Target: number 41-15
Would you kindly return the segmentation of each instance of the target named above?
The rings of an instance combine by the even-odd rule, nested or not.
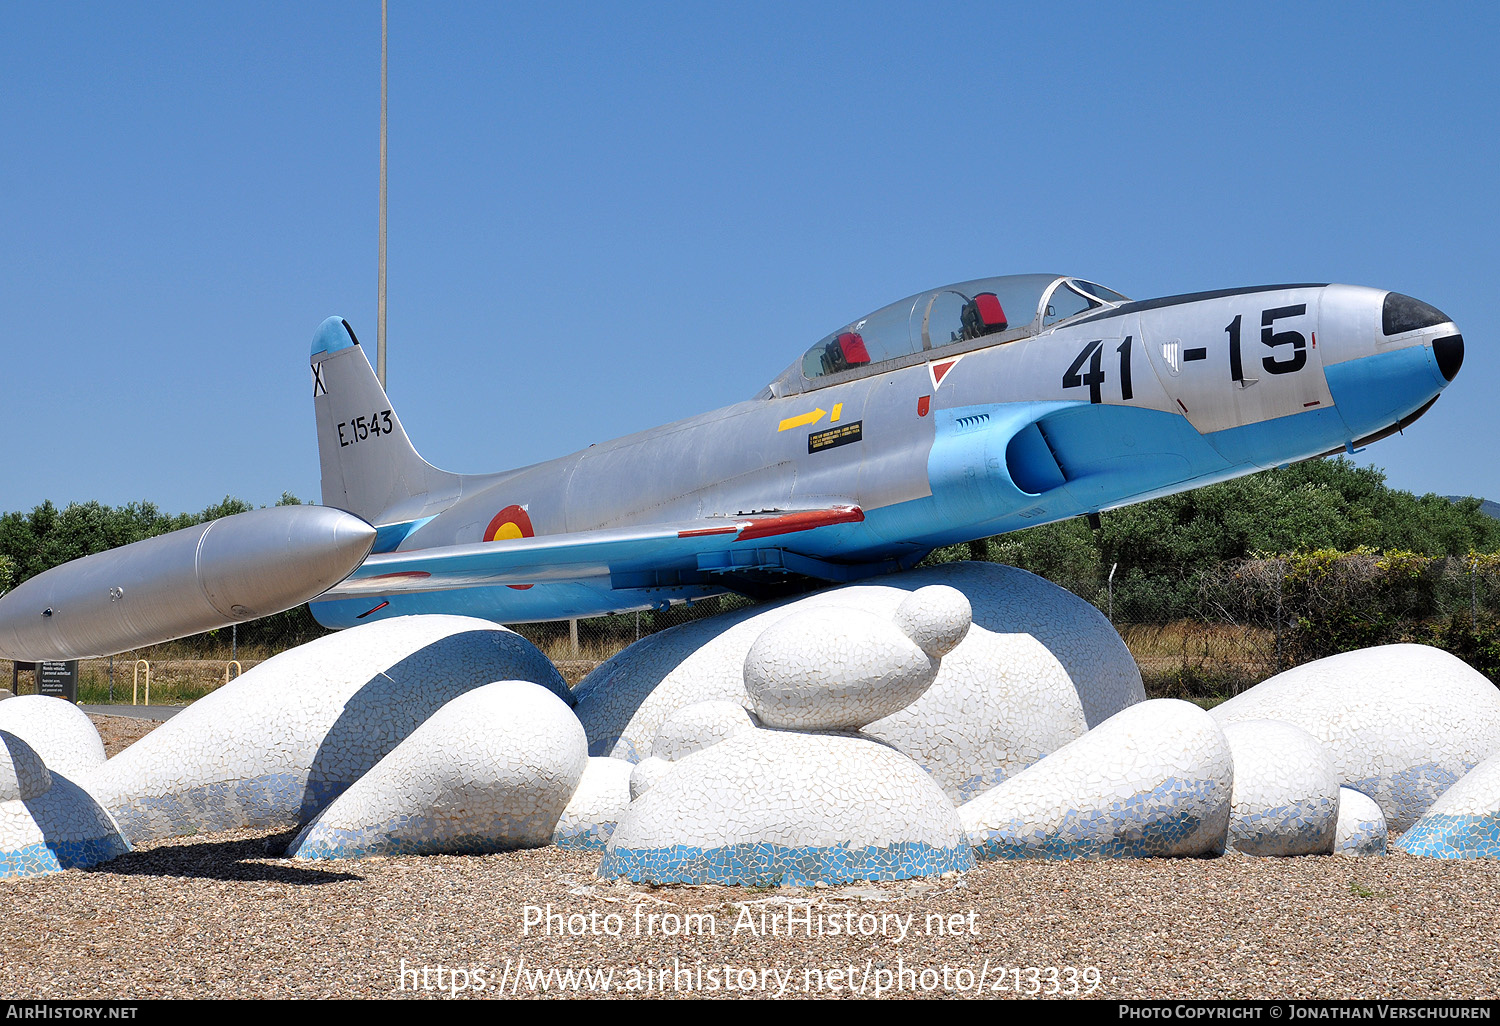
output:
[[[1097,404],[1102,403],[1101,388],[1106,379],[1102,364],[1104,345],[1104,340],[1094,340],[1086,345],[1065,372],[1062,379],[1062,388],[1072,388],[1087,385],[1090,390],[1090,403]],[[1130,401],[1133,397],[1130,360],[1133,337],[1126,337],[1116,349],[1119,359],[1119,375],[1122,401]],[[1089,362],[1087,373],[1081,373],[1085,362]]]

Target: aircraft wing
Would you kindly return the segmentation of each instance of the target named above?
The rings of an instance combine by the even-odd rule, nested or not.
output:
[[[864,521],[864,513],[858,506],[846,505],[817,509],[702,518],[686,522],[599,530],[373,554],[351,576],[319,597],[319,601],[500,585],[522,586],[628,574],[639,569],[678,566],[696,569],[701,558],[727,552],[754,540],[796,534],[834,525]]]

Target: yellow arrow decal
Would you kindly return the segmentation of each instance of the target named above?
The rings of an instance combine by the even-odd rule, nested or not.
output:
[[[783,432],[787,430],[817,423],[825,416],[826,411],[820,407],[811,412],[782,420],[779,425],[778,432]]]

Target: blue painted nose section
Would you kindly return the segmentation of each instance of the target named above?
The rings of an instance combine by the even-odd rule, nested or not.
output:
[[[1325,373],[1336,407],[1345,421],[1351,440],[1361,441],[1404,427],[1428,408],[1461,368],[1464,350],[1462,336],[1455,332],[1438,338],[1420,337],[1388,343],[1401,347],[1325,367]],[[1390,337],[1450,323],[1452,319],[1434,307],[1398,293],[1389,293],[1384,299],[1382,311],[1382,335]]]

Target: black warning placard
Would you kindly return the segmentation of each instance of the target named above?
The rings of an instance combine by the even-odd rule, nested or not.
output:
[[[860,441],[862,437],[862,420],[811,433],[808,437],[808,452],[812,453]]]

